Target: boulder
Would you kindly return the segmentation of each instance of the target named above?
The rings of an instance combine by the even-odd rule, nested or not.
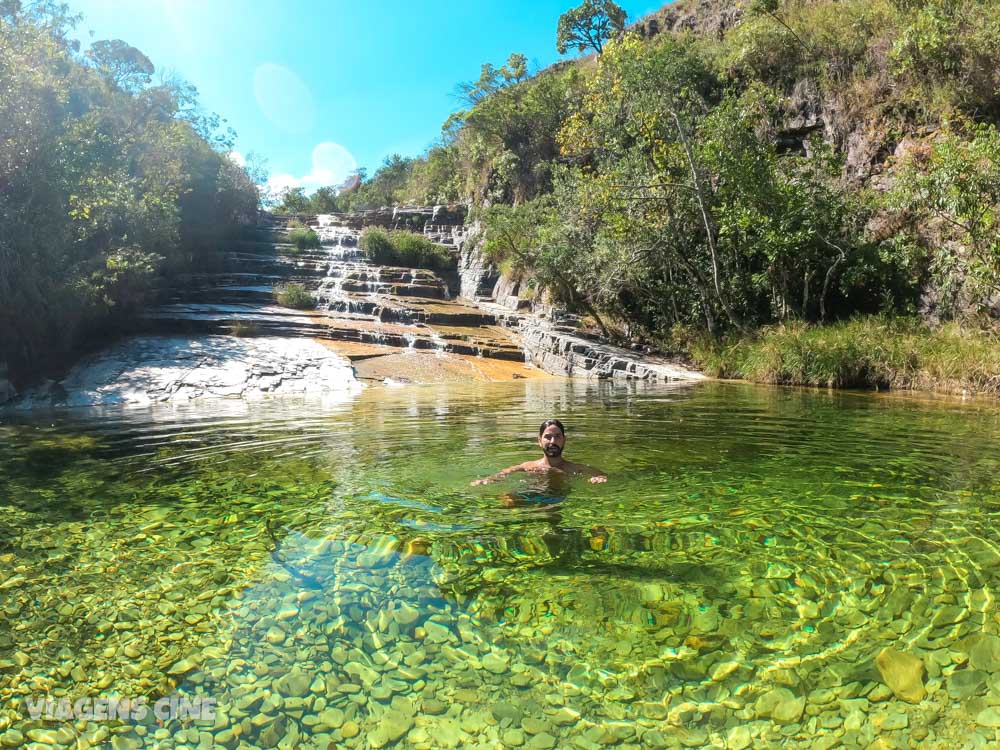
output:
[[[926,693],[923,681],[924,671],[923,661],[914,655],[904,652],[897,651],[890,647],[886,647],[875,657],[875,664],[883,680],[897,698],[912,703],[918,703],[925,697]]]

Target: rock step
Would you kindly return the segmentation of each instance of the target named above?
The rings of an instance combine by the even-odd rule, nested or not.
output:
[[[338,326],[335,321],[329,321],[319,317],[314,318],[276,315],[262,311],[257,314],[252,312],[234,313],[213,312],[209,311],[171,316],[164,313],[143,317],[143,332],[150,334],[200,334],[205,335],[228,334],[239,331],[246,336],[286,336],[320,338],[425,350],[438,350],[443,352],[522,362],[524,358],[523,352],[515,346],[492,345],[461,340],[449,340],[419,331],[408,333],[381,330],[374,324],[369,328],[353,326]]]
[[[435,286],[419,284],[388,284],[373,282],[345,281],[340,287],[341,291],[374,294],[441,300],[447,300],[447,290],[441,286]]]
[[[146,331],[160,333],[265,335],[325,338],[405,349],[431,350],[524,362],[523,350],[500,329],[488,330],[498,322],[496,314],[450,300],[448,284],[432,270],[369,264],[357,247],[358,229],[341,225],[327,216],[311,221],[324,243],[321,247],[298,250],[282,240],[291,217],[275,218],[269,225],[250,229],[222,244],[209,260],[215,267],[180,278],[173,286],[162,290],[166,303],[146,314],[140,323]],[[275,286],[290,283],[302,283],[317,299],[318,310],[300,311],[281,307],[272,299]],[[450,245],[464,236],[464,227],[447,224],[426,225],[425,229],[435,241]]]
[[[255,284],[220,284],[216,286],[203,286],[188,289],[176,288],[165,290],[166,304],[199,303],[225,305],[253,302],[266,302],[274,299],[274,287],[287,282],[279,280],[271,283]],[[381,285],[360,283],[354,284],[345,283],[340,288],[340,292],[361,295],[390,295],[401,299],[430,300],[442,301],[446,298],[444,289],[419,285],[406,286],[394,285]],[[310,290],[323,307],[324,303],[336,303],[337,298],[330,296],[330,289],[320,288]],[[296,281],[294,277],[288,281]]]
[[[371,298],[348,295],[342,298],[329,301],[329,309],[333,312],[363,313],[387,322],[438,324],[459,327],[493,326],[498,321],[493,314],[457,305],[452,306],[445,303],[429,306],[415,305],[400,297],[387,297]]]

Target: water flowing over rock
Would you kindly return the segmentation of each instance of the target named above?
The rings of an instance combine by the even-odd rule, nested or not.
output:
[[[212,270],[183,276],[162,292],[162,303],[141,315],[133,335],[78,363],[64,378],[31,390],[19,403],[20,408],[55,405],[140,404],[208,397],[250,398],[279,394],[351,394],[361,387],[359,379],[404,381],[452,379],[474,380],[531,377],[520,344],[497,325],[494,315],[452,298],[459,281],[427,270],[373,265],[366,260],[358,247],[361,226],[416,229],[456,253],[465,235],[463,211],[438,207],[430,209],[402,209],[347,217],[331,216],[305,217],[321,238],[321,247],[301,250],[284,241],[292,217],[270,217],[260,226],[250,227],[216,254]],[[316,309],[296,310],[275,302],[275,287],[291,283],[302,285],[316,300]],[[0,403],[13,395],[10,388],[0,393]]]
[[[261,225],[249,227],[214,254],[210,271],[185,275],[162,291],[162,303],[141,315],[133,335],[78,363],[62,380],[33,389],[19,402],[21,407],[56,405],[137,404],[208,397],[252,398],[272,394],[348,394],[359,389],[359,380],[386,384],[541,377],[546,373],[574,377],[661,381],[696,379],[701,376],[673,363],[601,343],[570,326],[554,322],[559,313],[518,297],[518,285],[500,276],[468,240],[478,227],[465,227],[465,207],[399,207],[348,215],[265,216]],[[361,231],[369,226],[417,232],[453,253],[458,267],[450,272],[372,264],[359,247]],[[275,302],[275,288],[298,283],[315,299],[315,309],[291,309]],[[286,242],[292,222],[304,222],[318,234],[320,247],[301,249]]]

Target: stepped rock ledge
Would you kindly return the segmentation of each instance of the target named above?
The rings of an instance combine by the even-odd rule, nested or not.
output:
[[[518,287],[482,258],[471,239],[480,228],[464,224],[465,207],[400,207],[351,215],[289,216],[262,215],[261,222],[221,248],[212,271],[184,276],[160,291],[160,304],[144,311],[131,327],[131,334],[76,363],[62,378],[31,388],[17,398],[6,380],[0,383],[0,404],[6,399],[17,408],[178,402],[207,397],[254,399],[264,396],[294,394],[348,397],[365,386],[429,382],[494,381],[555,376],[655,383],[700,380],[704,376],[668,359],[609,345],[578,329],[574,316],[518,296]],[[361,231],[368,226],[415,231],[449,250],[458,261],[457,273],[374,265],[357,249]],[[316,299],[315,310],[294,310],[274,303],[274,287],[290,283],[301,284]],[[322,246],[299,251],[284,242],[291,221],[304,221],[317,232]]]

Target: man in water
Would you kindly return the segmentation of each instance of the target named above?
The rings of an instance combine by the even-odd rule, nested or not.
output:
[[[603,483],[608,480],[605,473],[593,467],[568,461],[562,457],[566,439],[564,426],[558,419],[548,419],[539,426],[538,443],[544,454],[543,458],[533,461],[528,461],[507,468],[491,476],[471,482],[475,486],[489,484],[502,479],[516,472],[542,473],[575,476],[588,476],[591,483]]]

